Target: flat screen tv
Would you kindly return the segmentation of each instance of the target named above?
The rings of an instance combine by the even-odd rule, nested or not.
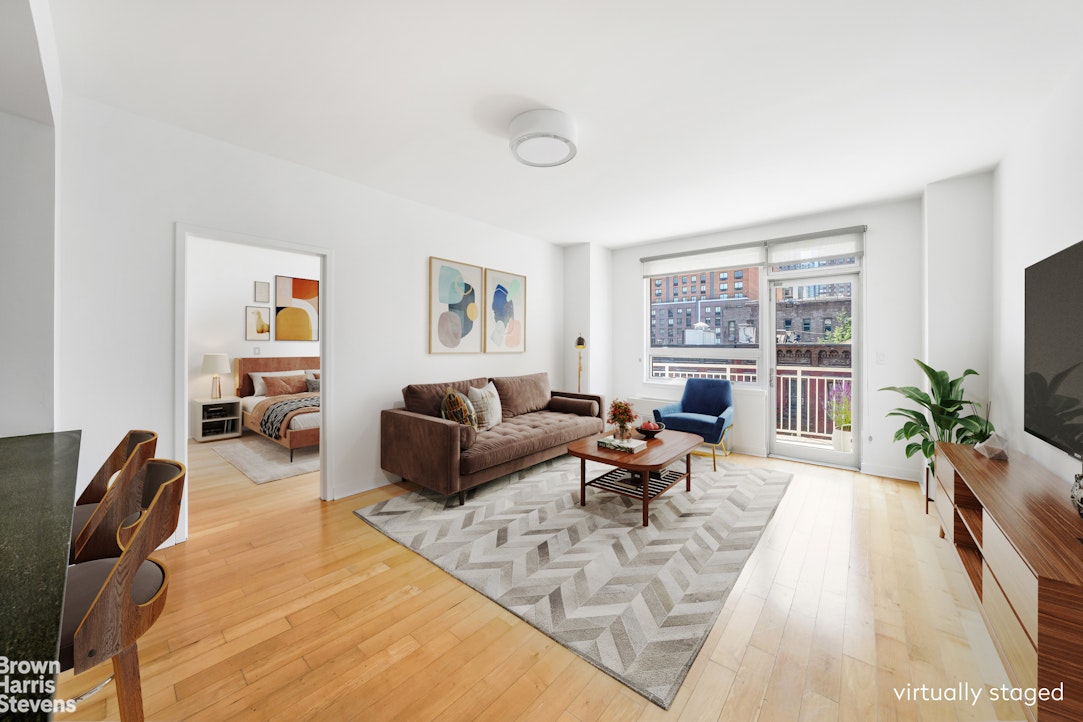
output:
[[[1083,332],[1083,241],[1025,268],[1024,387],[1024,427],[1026,431],[1079,459],[1083,459]]]

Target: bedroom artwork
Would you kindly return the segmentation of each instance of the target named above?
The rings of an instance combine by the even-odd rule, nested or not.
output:
[[[491,353],[512,353],[525,351],[525,308],[526,280],[525,276],[485,268],[486,330],[485,351]]]
[[[256,281],[254,284],[254,301],[257,303],[270,303],[270,283],[263,281]]]
[[[435,257],[429,257],[429,353],[480,353],[482,349],[482,324],[480,310],[480,294],[483,268]]]
[[[275,275],[275,340],[317,341],[319,329],[319,280],[314,280]]]
[[[246,306],[245,339],[248,341],[270,341],[270,307]]]

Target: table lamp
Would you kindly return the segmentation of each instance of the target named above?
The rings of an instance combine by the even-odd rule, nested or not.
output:
[[[232,372],[227,354],[221,353],[206,353],[203,357],[202,365],[201,369],[203,374],[213,374],[212,379],[211,399],[218,399],[222,397],[221,391],[220,374],[229,374]]]

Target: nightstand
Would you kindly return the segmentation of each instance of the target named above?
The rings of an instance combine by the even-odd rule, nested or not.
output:
[[[190,435],[193,440],[200,442],[238,437],[242,434],[241,417],[241,398],[233,396],[225,396],[218,399],[203,398],[191,399],[189,413]]]

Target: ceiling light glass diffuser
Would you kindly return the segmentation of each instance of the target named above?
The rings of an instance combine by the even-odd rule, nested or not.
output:
[[[576,155],[575,128],[570,118],[559,110],[539,109],[525,112],[515,117],[510,124],[510,147],[517,160],[526,165],[537,167],[548,167],[560,165],[569,161]]]

